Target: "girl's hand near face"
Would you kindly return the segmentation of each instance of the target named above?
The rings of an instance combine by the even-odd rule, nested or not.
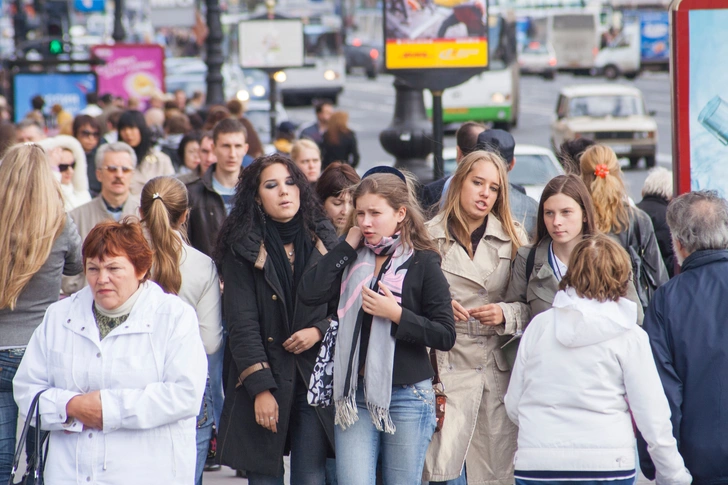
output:
[[[360,247],[363,237],[361,229],[357,226],[353,226],[349,231],[346,237],[346,241],[355,251]]]

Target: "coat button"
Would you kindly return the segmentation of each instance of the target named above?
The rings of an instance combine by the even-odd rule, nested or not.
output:
[[[273,294],[275,295],[272,295],[272,300],[276,301],[278,299],[277,295]]]
[[[348,256],[344,256],[343,259],[344,261],[348,261]]]
[[[272,337],[270,337],[266,340],[271,343],[275,341],[274,340]]]
[[[101,353],[99,351],[96,355],[97,358],[100,358],[101,357]]]

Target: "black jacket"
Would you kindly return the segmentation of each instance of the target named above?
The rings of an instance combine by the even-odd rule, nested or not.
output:
[[[234,244],[225,256],[222,268],[222,278],[225,283],[224,311],[228,332],[228,343],[232,358],[218,437],[218,454],[220,462],[233,468],[279,477],[281,461],[285,451],[297,376],[308,384],[320,345],[316,344],[311,349],[298,355],[286,351],[281,344],[294,333],[305,328],[316,327],[324,334],[329,327],[331,314],[336,310],[327,303],[304,305],[299,298],[295,303],[293,322],[289,320],[278,277],[263,245],[262,227],[254,225],[246,238]],[[267,390],[271,391],[279,406],[278,432],[274,434],[256,423],[254,405],[256,395]],[[307,268],[315,266],[329,247],[333,247],[337,241],[333,227],[327,219],[317,229],[318,238],[307,263]],[[315,407],[329,439],[329,445],[333,450],[334,406],[326,408]],[[269,367],[249,373],[259,363],[267,363]],[[249,375],[238,382],[244,373]]]
[[[427,348],[431,347],[443,351],[449,351],[455,343],[454,319],[448,282],[440,269],[440,256],[433,251],[415,251],[409,263],[402,290],[402,315],[399,325],[392,323],[391,333],[396,339],[394,359],[393,382],[400,384],[412,384],[434,376]],[[321,259],[317,265],[303,275],[298,292],[299,299],[308,304],[332,303],[337,307],[340,293],[341,277],[345,268],[357,259],[357,252],[345,241],[340,243],[330,252]],[[362,309],[358,318],[362,318]]]
[[[214,190],[212,184],[212,177],[217,165],[213,163],[203,176],[187,185],[189,200],[190,212],[187,224],[187,234],[191,246],[211,257],[215,248],[217,236],[226,216],[225,205],[221,195]]]
[[[659,248],[669,276],[671,279],[674,275],[675,263],[671,233],[666,220],[666,214],[669,201],[661,197],[654,195],[646,195],[636,206],[648,214],[653,224],[655,234]]]
[[[327,141],[325,135],[320,146],[322,154],[322,169],[324,169],[329,165],[335,161],[339,161],[350,165],[355,168],[358,166],[360,158],[357,143],[356,134],[352,131],[341,135],[338,144],[334,144]]]
[[[672,426],[678,449],[693,477],[693,485],[713,485],[728,483],[728,416],[723,399],[728,388],[728,331],[728,319],[725,302],[728,291],[728,250],[705,250],[692,253],[683,263],[681,273],[657,290],[645,316],[643,328],[648,334],[658,372],[670,406]],[[642,470],[647,478],[654,479],[655,471],[646,453],[646,447],[643,440],[638,440]]]

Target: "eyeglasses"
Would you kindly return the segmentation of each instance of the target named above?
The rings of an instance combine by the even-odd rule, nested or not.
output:
[[[60,173],[61,172],[66,172],[69,168],[74,169],[75,169],[76,164],[75,160],[73,163],[69,164],[60,164],[58,165]]]
[[[81,136],[88,137],[93,137],[97,138],[100,137],[100,132],[97,131],[81,130],[80,133]]]
[[[134,171],[134,169],[129,167],[123,166],[105,166],[100,169],[101,170],[105,170],[111,173],[116,173],[121,170],[124,174],[128,174]]]

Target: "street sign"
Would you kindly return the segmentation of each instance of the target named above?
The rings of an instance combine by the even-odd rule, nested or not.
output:
[[[141,101],[142,109],[146,107],[148,99],[155,93],[164,91],[164,50],[162,46],[151,44],[116,44],[114,45],[105,45],[93,46],[91,50],[93,56],[105,61],[105,64],[94,68],[98,76],[98,92],[102,95],[107,93],[122,97],[127,100],[131,97],[135,97]]]
[[[671,23],[670,72],[672,77],[673,117],[673,162],[677,194],[695,190],[715,190],[723,197],[728,198],[728,89],[728,67],[723,61],[728,55],[728,8],[723,0],[675,0],[670,7]]]
[[[276,18],[274,19],[264,19],[246,20],[239,23],[239,56],[241,67],[246,68],[279,69],[304,66],[304,44],[303,23],[300,19]]]
[[[488,64],[488,39],[487,4],[485,0],[384,0],[385,40],[385,68],[390,71],[420,69],[475,68],[486,68]]]
[[[150,10],[150,20],[155,28],[164,27],[193,27],[196,21],[195,12],[195,0],[150,0],[149,4]]]
[[[97,79],[95,74],[90,72],[60,72],[56,73],[17,73],[13,75],[12,83],[13,87],[12,91],[15,122],[22,120],[28,112],[32,110],[31,99],[37,95],[41,95],[45,102],[45,106],[48,111],[55,104],[59,104],[67,111],[74,116],[86,106],[86,93],[97,91]]]
[[[105,0],[74,0],[74,8],[77,12],[88,13],[97,12],[101,13],[105,11]]]

